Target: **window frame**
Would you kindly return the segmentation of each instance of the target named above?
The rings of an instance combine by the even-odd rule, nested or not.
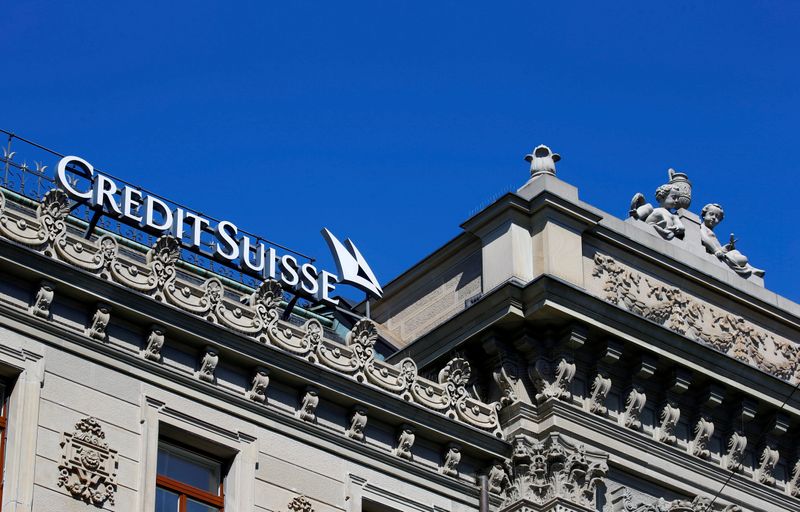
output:
[[[159,440],[158,445],[159,451],[165,446],[165,451],[168,451],[175,455],[181,456],[181,452],[185,452],[196,457],[218,463],[220,468],[220,478],[218,494],[214,494],[207,491],[163,475],[156,473],[156,489],[161,488],[174,493],[178,495],[178,512],[186,512],[187,508],[187,500],[190,499],[197,501],[205,505],[217,508],[219,512],[224,512],[225,499],[224,490],[224,483],[225,465],[224,461],[218,459],[207,455],[198,453],[193,450],[187,449],[178,443],[163,440]]]

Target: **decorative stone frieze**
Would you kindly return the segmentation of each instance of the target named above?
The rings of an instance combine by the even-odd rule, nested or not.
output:
[[[199,379],[210,383],[214,383],[216,379],[215,374],[216,369],[219,362],[219,351],[213,347],[207,346],[200,361],[199,368],[195,375]]]
[[[51,282],[46,280],[43,280],[34,298],[34,300],[30,310],[32,314],[41,318],[48,319],[50,316],[50,308],[54,298],[55,285]]]
[[[107,338],[107,331],[110,321],[111,315],[111,306],[104,303],[98,303],[97,308],[92,318],[86,333],[91,338],[101,341],[105,341]]]
[[[569,400],[571,396],[570,389],[570,385],[576,373],[576,364],[563,357],[557,360],[557,362],[552,362],[542,358],[537,359],[529,368],[529,375],[535,386],[537,391],[536,400],[542,402],[551,398],[563,400]]]
[[[292,499],[287,508],[289,512],[315,512],[311,502],[304,496],[299,496]]]
[[[611,492],[612,496],[610,512],[742,512],[742,508],[737,505],[723,505],[708,497],[697,496],[690,500],[684,500],[680,499],[670,501],[660,498],[649,503],[634,503],[633,497],[627,488],[622,487]]]
[[[711,455],[708,449],[708,443],[714,431],[715,426],[710,416],[705,414],[701,414],[694,427],[694,436],[688,447],[688,452],[697,457],[703,458],[707,458]]]
[[[300,419],[309,422],[314,422],[316,419],[316,409],[319,403],[319,392],[317,388],[313,386],[307,386],[304,390],[300,401],[300,405],[297,414]]]
[[[368,418],[367,415],[367,409],[359,406],[354,408],[351,413],[349,427],[346,432],[346,436],[357,441],[364,441],[365,437],[365,433],[364,433],[367,423]]]
[[[520,435],[514,438],[512,455],[513,475],[510,484],[506,489],[503,507],[514,509],[513,504],[527,501],[536,505],[541,505],[559,499],[594,510],[596,503],[596,489],[608,470],[606,454],[588,451],[583,445],[574,445],[568,442],[557,434],[552,434],[542,441],[532,441],[528,437]]]
[[[116,479],[118,464],[116,450],[110,448],[105,440],[105,434],[96,418],[86,417],[77,422],[72,433],[63,432],[61,442],[62,454],[59,466],[58,486],[63,487],[75,498],[96,506],[103,506],[106,502],[113,504],[117,488]]]
[[[6,197],[0,193],[0,236],[25,245],[63,262],[147,295],[154,301],[169,304],[209,322],[233,330],[251,338],[253,342],[264,343],[344,376],[395,395],[399,398],[502,438],[497,412],[499,404],[484,402],[467,392],[466,385],[457,385],[459,377],[433,381],[419,376],[416,364],[409,357],[393,365],[374,359],[374,347],[378,334],[375,324],[367,319],[357,322],[344,344],[328,339],[320,321],[311,318],[299,327],[282,319],[281,308],[284,293],[276,280],[264,280],[243,302],[235,299],[239,291],[227,290],[222,280],[216,277],[202,279],[200,275],[184,276],[183,271],[191,274],[191,269],[185,266],[177,272],[182,247],[175,237],[167,235],[158,238],[143,258],[132,257],[128,251],[120,251],[115,235],[105,235],[93,240],[73,235],[66,228],[71,201],[58,189],[47,193],[36,212],[6,208]],[[111,310],[107,306],[95,313],[84,333],[94,339],[105,340]],[[140,356],[155,361],[155,349],[162,341],[151,332]],[[470,365],[462,358],[450,366],[454,376]],[[208,372],[197,372],[198,379],[208,380]],[[503,404],[514,398],[506,393]],[[42,296],[40,305],[44,306],[48,297]]]
[[[800,379],[800,344],[770,334],[741,317],[726,312],[707,302],[701,301],[677,288],[663,284],[640,273],[627,268],[608,256],[596,252],[594,259],[595,265],[592,275],[602,282],[602,298],[637,315],[657,323],[669,329],[739,360],[750,364],[774,376],[787,381],[794,382]]]
[[[458,476],[458,466],[462,457],[460,444],[454,443],[449,443],[445,448],[440,472],[445,475],[454,477]]]
[[[163,348],[165,341],[165,333],[166,331],[164,327],[156,324],[152,325],[144,348],[141,352],[141,356],[146,359],[153,361],[160,361],[161,357],[161,349]]]
[[[620,421],[623,426],[636,430],[641,429],[641,422],[640,417],[646,403],[646,395],[643,389],[637,386],[633,386],[630,390],[627,396],[623,413],[620,417]]]
[[[411,450],[415,440],[415,430],[410,424],[402,424],[398,432],[396,445],[393,451],[396,456],[409,460],[413,458]]]
[[[259,366],[255,370],[251,383],[251,387],[246,396],[251,400],[262,403],[265,403],[267,399],[266,395],[266,391],[270,381],[269,376],[269,370],[263,366]]]

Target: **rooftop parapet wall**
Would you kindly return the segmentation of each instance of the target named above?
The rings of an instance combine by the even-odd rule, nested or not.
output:
[[[36,211],[9,201],[0,191],[0,236],[5,244],[19,245],[87,273],[100,281],[109,282],[148,297],[155,303],[178,309],[249,339],[254,343],[267,345],[364,386],[384,392],[388,400],[412,404],[420,408],[494,438],[502,437],[497,416],[497,404],[485,403],[470,397],[464,388],[467,361],[460,361],[461,372],[441,373],[436,381],[421,377],[413,360],[405,360],[395,366],[376,360],[373,347],[378,337],[375,324],[367,319],[359,320],[348,334],[344,343],[326,336],[326,331],[319,320],[310,317],[301,327],[284,320],[281,311],[282,289],[276,280],[267,280],[251,293],[236,301],[240,290],[230,289],[218,278],[175,271],[180,247],[178,241],[168,236],[162,236],[146,254],[131,255],[129,250],[121,251],[117,237],[106,235],[88,240],[80,237],[66,227],[70,203],[64,192],[54,189],[45,194]],[[85,335],[97,341],[106,341],[111,314],[116,314],[109,305],[100,302],[85,331]],[[29,313],[47,320],[57,286],[45,278],[34,298]],[[160,351],[165,342],[164,329],[154,325],[143,347],[142,358],[158,362]],[[213,383],[220,350],[208,347],[196,375],[198,379]],[[256,372],[252,387],[246,394],[252,401],[263,395],[263,372]],[[165,317],[176,314],[165,308],[162,312]]]

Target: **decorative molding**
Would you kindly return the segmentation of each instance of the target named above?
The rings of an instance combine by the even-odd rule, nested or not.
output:
[[[673,445],[675,444],[677,440],[674,431],[680,417],[680,408],[673,402],[667,401],[664,405],[660,414],[660,421],[658,426],[654,432],[654,437],[657,441]]]
[[[254,401],[262,403],[266,403],[267,399],[266,395],[266,391],[270,381],[269,376],[269,370],[262,366],[258,366],[255,370],[251,383],[251,387],[247,394],[248,398]]]
[[[51,282],[47,280],[42,280],[39,288],[34,298],[33,304],[31,306],[30,310],[32,314],[41,318],[48,319],[50,318],[50,308],[54,298],[55,285]]]
[[[75,498],[96,506],[102,506],[106,501],[113,505],[117,488],[116,477],[118,466],[117,451],[110,448],[105,440],[105,434],[96,418],[86,417],[77,422],[72,433],[63,433],[61,442],[62,454],[59,472],[58,486],[63,487]]]
[[[199,368],[195,375],[199,379],[206,382],[213,383],[216,381],[215,373],[219,360],[219,352],[215,347],[207,346],[200,361]]]
[[[640,430],[642,425],[640,419],[641,413],[646,403],[646,395],[643,389],[637,386],[633,386],[630,390],[627,396],[625,406],[623,413],[620,417],[620,421],[623,426],[636,430]]]
[[[575,363],[569,361],[564,357],[560,357],[557,363],[554,363],[542,358],[537,359],[529,368],[529,375],[535,386],[537,391],[536,400],[540,402],[553,398],[563,400],[568,400],[571,398],[570,385],[576,373],[576,367]]]
[[[442,465],[439,471],[443,474],[449,476],[457,477],[459,473],[458,466],[461,460],[462,456],[460,444],[451,442],[446,445],[443,456]]]
[[[741,469],[745,450],[748,442],[746,435],[742,432],[738,431],[733,431],[730,436],[727,445],[727,450],[722,460],[722,465],[728,470],[735,472],[739,471]]]
[[[605,404],[607,397],[611,389],[612,383],[611,379],[606,373],[598,371],[592,383],[591,388],[590,395],[586,403],[588,411],[594,414],[605,416],[608,411],[607,407]]]
[[[141,352],[141,356],[146,359],[157,362],[161,360],[161,349],[164,347],[166,330],[163,326],[156,324],[151,325],[145,347]]]
[[[787,493],[791,496],[796,498],[800,498],[800,460],[796,461],[792,471],[790,480],[787,486]]]
[[[697,457],[706,459],[710,457],[710,452],[707,447],[709,441],[714,431],[715,426],[710,416],[702,413],[694,427],[694,438],[688,445],[688,452]]]
[[[313,386],[307,386],[304,390],[300,401],[300,405],[297,412],[297,416],[302,420],[309,422],[316,422],[316,409],[319,403],[319,389]]]
[[[610,257],[596,252],[594,256],[595,267],[591,275],[602,281],[602,298],[637,315],[652,321],[702,344],[706,345],[740,361],[750,364],[769,374],[786,381],[793,382],[800,380],[800,344],[774,336],[741,317],[729,313],[706,302],[701,301],[677,288],[660,283],[622,265]]]
[[[598,483],[602,482],[608,470],[607,462],[608,455],[598,452],[588,452],[583,445],[574,445],[568,442],[558,434],[552,434],[543,441],[532,441],[526,436],[520,435],[515,437],[513,441],[512,463],[514,476],[506,490],[503,507],[510,507],[519,502],[528,501],[539,506],[556,499],[561,499],[579,506],[594,509],[596,505],[596,490]]]
[[[495,460],[487,473],[489,492],[497,494],[501,494],[511,483],[508,473],[509,468],[506,462],[498,460]]]
[[[779,451],[768,443],[764,448],[760,456],[758,466],[754,474],[755,479],[761,483],[770,486],[774,486],[776,480],[774,474],[774,470],[779,460]]]
[[[415,429],[410,425],[405,424],[401,425],[398,433],[396,446],[393,451],[396,456],[412,461],[413,457],[411,450],[415,440]]]
[[[98,303],[96,310],[87,329],[87,335],[92,338],[101,341],[106,341],[108,335],[107,330],[110,322],[111,314],[111,306],[104,303]]]
[[[349,427],[346,431],[346,436],[357,441],[364,441],[365,437],[365,433],[364,432],[368,421],[367,412],[368,412],[366,408],[359,406],[357,406],[351,411]]]

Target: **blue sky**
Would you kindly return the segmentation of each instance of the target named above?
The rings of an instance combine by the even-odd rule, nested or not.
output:
[[[459,224],[498,195],[524,184],[528,171],[522,156],[543,142],[562,155],[558,176],[579,187],[581,198],[616,216],[625,216],[631,196],[640,190],[650,197],[670,166],[687,173],[695,186],[692,210],[699,212],[705,202],[720,202],[727,212],[720,233],[736,232],[739,249],[766,272],[767,288],[800,302],[797,146],[800,101],[799,38],[800,2],[763,2],[511,2],[54,2],[6,2],[0,24],[3,79],[0,83],[0,126],[63,152],[83,156],[99,168],[283,244],[330,261],[320,230],[325,225],[341,238],[352,237],[384,283],[459,233]]]

